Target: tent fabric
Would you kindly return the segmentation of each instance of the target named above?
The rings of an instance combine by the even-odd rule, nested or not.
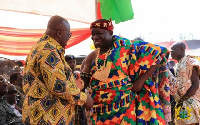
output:
[[[96,1],[94,0],[50,0],[6,0],[0,0],[0,10],[5,10],[19,12],[35,14],[48,16],[59,15],[67,19],[81,22],[90,23],[96,20],[96,10],[95,12],[96,6]]]
[[[60,1],[54,0],[36,0],[32,1],[22,0],[0,0],[0,10],[3,10],[13,12],[18,12],[26,14],[26,13],[36,15],[43,16],[47,16],[49,17],[55,15],[59,15],[65,18],[69,21],[80,23],[84,23],[83,28],[78,26],[80,25],[75,25],[75,27],[71,27],[72,36],[68,42],[66,48],[64,49],[66,49],[78,44],[83,41],[90,37],[90,31],[87,26],[85,27],[84,25],[87,25],[94,21],[98,18],[102,18],[100,10],[100,3],[96,0],[58,0]],[[9,26],[0,26],[0,56],[17,60],[20,59],[25,59],[28,53],[31,48],[38,40],[42,35],[44,33],[45,29],[29,29],[25,28],[25,29],[19,27],[11,28]],[[98,7],[96,6],[99,5]]]
[[[0,53],[5,55],[16,56],[24,56],[28,55],[29,52],[32,47],[39,39],[45,31],[44,29],[36,29],[30,30],[32,29],[19,29],[4,27],[0,27]],[[67,41],[67,45],[65,49],[70,48],[70,47],[79,43],[86,39],[90,36],[90,29],[88,28],[71,28],[72,36],[68,42]]]
[[[118,24],[118,23],[133,19],[134,14],[133,11],[132,7],[131,0],[99,0],[100,4],[101,13],[103,18],[109,20],[110,20],[110,18],[114,21],[115,19],[115,23]]]

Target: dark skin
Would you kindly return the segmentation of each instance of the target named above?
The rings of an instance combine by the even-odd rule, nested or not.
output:
[[[92,36],[92,40],[94,41],[95,48],[100,48],[100,54],[107,52],[108,48],[109,50],[112,44],[112,38],[113,32],[98,28],[92,28],[91,32]],[[140,76],[133,84],[134,84],[134,86],[132,90],[135,92],[139,92],[141,89],[143,84],[154,72],[156,68],[156,65],[152,65],[148,71]],[[84,62],[85,63],[82,63],[81,67],[83,67],[83,72],[89,72],[91,71],[90,67],[91,67],[92,62],[94,62],[96,58],[96,56],[95,52],[91,52],[86,58]],[[85,88],[89,85],[90,79],[85,77],[81,78],[83,79],[85,84],[84,87]]]
[[[17,100],[16,94],[17,96],[17,90],[13,84],[8,84],[7,89],[8,87],[8,92],[11,91],[13,91],[13,93],[7,93],[6,95],[7,101],[10,105],[14,105],[15,104],[15,109],[16,109],[21,113],[22,113],[22,109],[18,107],[15,103],[16,103],[16,98]]]
[[[185,95],[181,97],[180,101],[178,102],[177,107],[180,107],[181,106],[182,108],[183,102],[184,101],[186,100],[195,94],[199,87],[199,78],[198,71],[197,67],[193,67],[191,78],[192,85],[191,86],[188,90]],[[182,57],[183,58],[185,55],[185,47],[184,43],[180,42],[175,44],[171,47],[171,54],[172,58],[178,61],[180,61]]]
[[[68,64],[73,71],[75,71],[76,65],[76,60],[74,59],[72,60],[67,61]]]
[[[7,86],[8,84],[4,77],[1,75],[0,76],[0,97],[4,96],[7,92],[8,91]]]
[[[15,104],[16,102],[16,100],[17,90],[13,84],[8,84],[7,89],[8,87],[8,93],[6,94],[7,102],[11,105]],[[13,93],[9,93],[9,91],[13,91]]]
[[[70,33],[70,26],[68,22],[68,21],[63,18],[59,16],[55,16],[51,17],[51,18],[48,23],[46,32],[44,33],[50,36],[55,40],[56,40],[64,49],[67,44],[67,42],[71,36]]]
[[[20,72],[17,76],[17,78],[14,82],[14,79],[11,83],[15,85],[20,86],[22,89],[23,77],[23,76]]]

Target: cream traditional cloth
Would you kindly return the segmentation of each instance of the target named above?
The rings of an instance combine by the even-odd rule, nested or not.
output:
[[[191,86],[192,84],[191,79],[193,66],[198,68],[198,72],[200,75],[200,61],[199,61],[193,56],[184,56],[177,64],[175,67],[176,79],[178,86],[177,91],[176,91],[174,96],[176,101],[178,102],[181,97],[185,95],[188,90]],[[199,88],[194,95],[185,101],[183,102],[183,106],[184,110],[178,110],[178,107],[176,110],[176,115],[177,117],[177,112],[182,118],[179,117],[177,120],[178,124],[182,125],[187,124],[200,123],[200,86],[199,87]]]

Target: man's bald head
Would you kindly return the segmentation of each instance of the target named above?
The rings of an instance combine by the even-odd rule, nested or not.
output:
[[[171,46],[175,46],[180,48],[184,50],[186,49],[186,47],[185,42],[176,42]]]
[[[60,16],[56,15],[54,16],[52,16],[49,21],[47,27],[47,29],[45,33],[46,34],[53,38],[55,40],[56,40],[64,49],[67,44],[67,42],[71,36],[70,30],[70,26],[67,20]]]
[[[171,48],[171,54],[172,58],[178,61],[183,57],[185,56],[185,52],[186,46],[184,42],[177,42],[173,44]]]
[[[61,26],[64,22],[68,23],[68,21],[62,17],[57,15],[53,16],[52,16],[49,21],[47,27],[47,29],[51,29],[55,30],[61,27]]]

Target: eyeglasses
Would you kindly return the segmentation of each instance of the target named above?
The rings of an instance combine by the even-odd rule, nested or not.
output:
[[[67,31],[63,29],[57,29],[56,31],[60,30],[61,31]],[[71,37],[72,35],[71,31],[69,34],[68,32],[68,36]]]
[[[8,90],[8,94],[17,94],[17,90]]]

